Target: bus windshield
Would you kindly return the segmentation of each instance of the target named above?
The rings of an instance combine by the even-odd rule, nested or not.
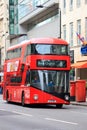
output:
[[[31,86],[32,86],[34,87],[50,93],[55,93],[53,92],[60,93],[68,92],[69,80],[68,81],[69,77],[69,72],[65,71],[57,71],[43,70],[32,70],[31,73]]]
[[[55,45],[47,44],[32,44],[31,47],[31,54],[47,54],[60,55],[68,55],[68,46],[67,45],[63,45],[57,44],[58,45],[54,44]],[[29,47],[29,49],[30,49],[30,48]],[[28,50],[28,52],[29,52],[29,51]]]

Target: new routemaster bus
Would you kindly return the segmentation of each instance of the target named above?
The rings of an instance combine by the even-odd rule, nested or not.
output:
[[[53,38],[34,38],[36,39],[31,39],[27,41],[23,41],[22,43],[15,45],[11,47],[7,50],[6,59],[4,65],[4,80],[3,95],[3,99],[8,101],[6,102],[15,102],[22,103],[23,107],[26,104],[44,104],[44,105],[48,104],[52,104],[56,105],[56,107],[60,108],[64,105],[62,104],[67,104],[67,106],[70,102],[69,85],[69,78],[70,64],[70,60],[68,43],[65,41],[61,39]]]

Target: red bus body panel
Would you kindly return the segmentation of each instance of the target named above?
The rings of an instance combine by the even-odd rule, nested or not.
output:
[[[7,59],[4,64],[4,77],[3,94],[3,99],[6,100],[7,100],[7,99],[6,95],[8,91],[8,100],[8,101],[17,102],[21,103],[22,94],[24,91],[24,100],[25,104],[69,104],[69,101],[62,99],[44,91],[37,89],[31,86],[29,87],[24,84],[26,75],[26,66],[29,65],[31,70],[61,70],[65,70],[69,71],[70,69],[70,56],[66,55],[63,56],[59,55],[60,56],[56,55],[55,56],[51,55],[30,55],[26,56],[26,60],[24,60],[25,56],[26,46],[29,44],[38,44],[36,43],[45,44],[54,44],[67,45],[69,44],[65,41],[61,39],[53,38],[38,38],[36,39],[32,39],[28,41],[22,42],[22,43],[9,48],[7,51],[9,51],[16,48],[20,47],[22,48],[22,52],[20,57],[19,58],[11,59]],[[38,59],[49,60],[66,60],[67,64],[67,67],[63,68],[49,68],[43,67],[45,68],[39,67],[37,67],[36,60],[40,60]],[[21,84],[15,85],[16,84],[11,85],[9,76],[10,77],[13,76],[21,76],[22,74],[22,80]],[[9,70],[9,65],[11,68],[12,64],[15,69],[14,64],[17,63],[18,63],[18,66],[16,70],[12,69],[13,70]],[[23,73],[21,71],[21,67],[24,63],[25,67],[25,69]],[[37,97],[37,99],[34,98]]]
[[[15,87],[8,86],[6,90],[10,91],[9,92],[9,96],[8,101],[16,102],[21,103],[22,90],[23,92],[24,90],[25,96],[25,104],[67,104],[67,105],[70,103],[62,99],[57,97],[50,94],[37,89],[32,87],[23,87],[15,86],[17,87],[13,86]],[[34,96],[36,96],[37,94],[38,98],[37,101],[36,99],[35,101]],[[3,99],[6,100],[6,98]]]

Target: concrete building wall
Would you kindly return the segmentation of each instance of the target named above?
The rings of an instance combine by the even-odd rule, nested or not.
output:
[[[63,25],[66,25],[66,39],[70,45],[70,39],[69,41],[70,35],[70,31],[69,24],[72,23],[73,23],[73,46],[70,46],[70,49],[73,50],[74,50],[74,63],[81,61],[87,61],[87,56],[82,56],[81,54],[81,50],[80,50],[82,45],[82,41],[78,46],[77,40],[78,40],[77,34],[76,36],[77,28],[77,20],[81,20],[81,34],[79,34],[87,40],[87,38],[85,30],[87,30],[85,27],[85,26],[87,27],[85,24],[85,19],[87,16],[87,3],[85,3],[85,0],[81,0],[80,6],[77,7],[77,0],[73,0],[73,7],[71,10],[70,5],[70,0],[66,0],[66,7],[64,11],[63,4],[64,6],[64,1],[62,0],[58,1],[60,2],[60,5],[62,17],[62,32],[63,30]],[[79,77],[82,79],[86,79],[87,81],[87,76],[85,72],[87,71],[87,69],[75,69],[76,75],[75,73],[75,78],[76,80],[78,76]],[[62,39],[63,37],[63,32],[62,34]]]
[[[66,11],[64,12],[63,8],[63,4],[62,0],[60,0],[60,6],[62,14],[62,26],[65,25],[66,25],[66,39],[68,42],[69,44],[69,36],[70,34],[69,29],[69,25],[72,21],[73,23],[73,41],[74,39],[73,46],[70,48],[75,50],[75,62],[78,61],[87,60],[87,57],[85,56],[81,56],[80,50],[82,42],[79,46],[77,43],[77,34],[76,36],[77,28],[77,20],[81,20],[81,36],[84,36],[85,38],[85,17],[87,17],[87,11],[86,13],[87,8],[87,4],[85,4],[85,0],[81,0],[81,4],[80,7],[77,8],[76,4],[76,0],[73,0],[73,8],[70,12],[69,4],[69,0],[66,1],[67,5],[66,3]],[[63,33],[62,36],[63,38]]]
[[[33,28],[33,29],[28,32],[28,34],[29,40],[30,38],[41,37],[54,37],[58,38],[60,34],[59,33],[59,28],[58,23],[59,25],[58,20],[58,16],[53,20],[51,20],[47,23],[40,26],[38,25]]]
[[[77,6],[77,0],[73,0],[73,5],[71,9],[70,4],[70,0],[66,0],[66,7],[64,11],[64,0],[59,0],[59,7],[61,11],[61,38],[64,39],[63,28],[64,25],[66,25],[66,39],[65,39],[70,45],[70,49],[73,50],[74,50],[74,63],[78,62],[79,61],[87,61],[87,56],[82,56],[80,51],[82,44],[83,43],[78,44],[78,39],[76,34],[77,32],[77,21],[80,20],[81,20],[81,36],[85,37],[85,40],[87,37],[85,31],[85,18],[87,18],[87,3],[85,3],[85,0],[81,0],[81,2],[80,6]],[[37,37],[47,37],[49,36],[58,37],[59,33],[60,33],[59,31],[60,25],[58,20],[56,16],[54,20],[48,23],[44,24],[41,26],[35,25],[31,27],[33,28],[28,28],[29,23],[27,22],[33,21],[35,16],[38,14],[42,15],[46,12],[44,8],[40,8],[38,9],[34,7],[34,11],[33,9],[33,7],[31,12],[27,13],[28,14],[19,20],[19,23],[21,27],[21,31],[23,31],[27,33],[28,34],[28,38]],[[85,79],[85,77],[83,73],[81,76],[81,72],[82,70],[84,74],[86,69],[81,70],[83,69],[76,70],[75,68],[75,72],[76,79],[80,74],[81,77],[83,79]],[[70,40],[70,23],[73,23],[73,45],[71,45]],[[49,7],[49,4],[51,8],[52,2],[54,3],[54,1],[50,0],[46,3],[45,2],[45,6]],[[21,0],[19,0],[20,3]],[[36,18],[39,19],[39,18],[40,17]],[[42,11],[43,13],[40,12]]]
[[[7,50],[8,46],[9,42],[7,36],[8,38],[9,30],[9,25],[8,27],[9,22],[8,19],[9,21],[8,15],[9,17],[8,8],[8,3],[9,1],[8,0],[4,1],[5,0],[0,0],[0,42],[1,56],[0,61],[1,59],[0,63],[1,61],[1,65],[3,65],[5,58],[6,48]]]

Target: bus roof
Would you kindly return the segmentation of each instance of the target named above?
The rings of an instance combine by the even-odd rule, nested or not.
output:
[[[22,45],[36,43],[37,45],[37,43],[41,44],[46,43],[51,44],[55,43],[53,44],[63,44],[67,45],[68,44],[65,40],[56,38],[33,38],[29,40],[25,40],[20,43],[16,45],[14,45],[10,47],[9,48],[8,50],[12,50],[11,49],[21,47]]]
[[[52,43],[59,44],[66,44],[67,45],[68,44],[65,40],[57,38],[34,38],[29,40],[31,41],[29,42],[34,43],[47,43],[54,44]]]
[[[11,50],[11,49],[20,47],[25,44],[29,43],[29,40],[25,40],[21,42],[20,43],[9,47],[7,50]]]

